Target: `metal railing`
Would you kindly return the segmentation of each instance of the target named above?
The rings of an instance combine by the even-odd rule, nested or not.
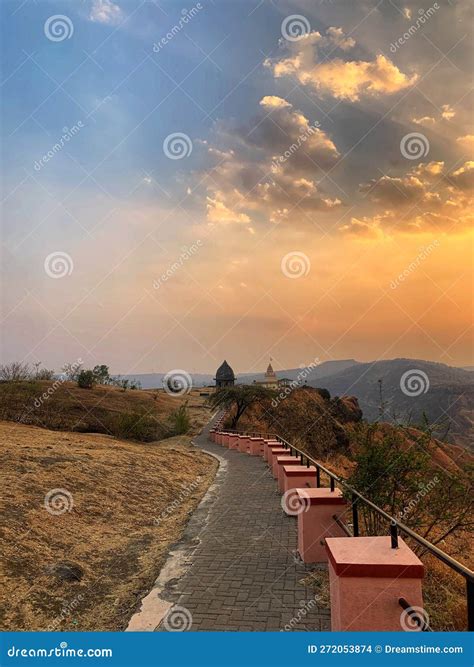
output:
[[[359,523],[359,507],[361,503],[369,507],[388,522],[392,548],[398,548],[398,532],[405,534],[454,571],[464,577],[466,582],[466,591],[468,626],[468,631],[474,631],[474,572],[427,540],[407,526],[393,517],[349,485],[345,480],[334,473],[306,453],[292,445],[282,437],[278,435],[261,433],[255,436],[248,432],[238,431],[234,429],[223,429],[227,433],[233,433],[250,437],[262,437],[266,439],[275,439],[282,443],[283,447],[289,450],[290,455],[300,456],[302,464],[308,467],[314,466],[316,470],[315,475],[317,488],[321,488],[321,473],[325,474],[329,479],[331,491],[335,491],[335,485],[338,484],[351,497],[352,521],[352,533],[347,527],[342,529],[349,536],[356,537],[360,536]],[[342,527],[344,522],[336,521]],[[402,602],[398,601],[402,607]]]

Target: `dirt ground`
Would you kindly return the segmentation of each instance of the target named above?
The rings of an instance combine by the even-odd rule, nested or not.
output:
[[[171,545],[178,540],[190,515],[197,505],[213,479],[217,465],[216,460],[191,447],[191,436],[180,436],[147,444],[117,440],[111,436],[54,431],[7,422],[0,422],[1,485],[3,490],[0,510],[4,520],[1,532],[1,584],[3,601],[0,622],[0,630],[123,630],[144,595],[150,590]]]

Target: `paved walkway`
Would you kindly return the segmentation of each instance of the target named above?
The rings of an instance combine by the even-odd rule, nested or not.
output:
[[[330,630],[330,615],[328,610],[319,608],[314,599],[314,592],[299,583],[310,572],[296,555],[297,537],[297,518],[285,516],[280,503],[281,497],[267,465],[260,457],[253,457],[217,445],[208,440],[209,425],[194,441],[197,446],[216,454],[227,461],[215,498],[210,508],[207,522],[199,534],[199,544],[192,555],[190,568],[167,592],[167,596],[174,604],[189,610],[192,620],[191,630],[276,631],[290,628],[297,631]],[[163,631],[163,623],[156,629]]]

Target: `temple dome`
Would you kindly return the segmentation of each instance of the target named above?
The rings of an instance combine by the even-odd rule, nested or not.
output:
[[[235,376],[233,370],[225,359],[221,365],[216,372],[216,381],[221,381],[230,382],[235,380]]]

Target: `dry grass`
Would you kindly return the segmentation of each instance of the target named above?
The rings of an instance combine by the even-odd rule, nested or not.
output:
[[[330,596],[329,577],[329,573],[327,569],[316,569],[300,581],[302,585],[314,591],[314,598],[320,608],[328,610],[330,609]]]
[[[210,484],[216,469],[216,460],[189,446],[189,435],[147,444],[121,441],[108,436],[58,432],[0,421],[0,448],[4,495],[1,508],[5,527],[2,531],[2,586],[4,602],[0,620],[0,629],[7,630],[75,629],[80,630],[123,630],[143,595],[151,588],[170,547],[180,536],[187,520]],[[59,488],[71,492],[74,504],[71,510],[59,515],[50,514],[43,505],[46,492]],[[72,573],[72,581],[60,575]],[[73,578],[77,568],[80,580]]]
[[[199,396],[199,391],[195,390],[184,396],[170,396],[162,390],[129,390],[125,392],[117,387],[97,385],[91,389],[81,389],[74,382],[35,381],[0,383],[0,419],[57,430],[91,433],[102,433],[122,438],[149,441],[165,438],[172,434],[173,425],[170,421],[170,414],[186,401],[191,422],[191,433],[197,432],[208,419],[204,404],[204,398]]]

